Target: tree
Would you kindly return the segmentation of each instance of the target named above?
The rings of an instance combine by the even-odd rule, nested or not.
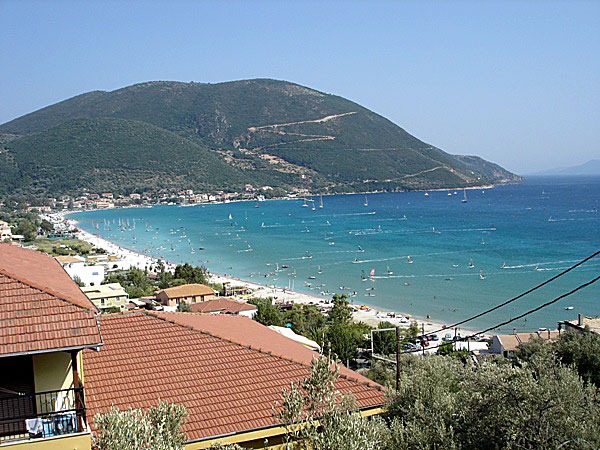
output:
[[[247,302],[256,306],[257,306],[257,311],[253,319],[266,326],[274,325],[277,326],[284,326],[284,316],[280,308],[272,303],[272,299],[268,298],[255,298],[250,300]]]
[[[321,356],[313,359],[309,376],[283,390],[283,397],[278,417],[286,428],[286,448],[320,450],[372,450],[385,448],[387,430],[383,421],[376,417],[371,420],[364,419],[357,412],[354,398],[350,395],[343,395],[334,388],[338,375],[337,366],[332,371],[333,363],[331,359]]]
[[[356,356],[358,345],[355,333],[353,333],[351,326],[347,324],[340,323],[336,323],[329,326],[326,336],[326,342],[328,347],[341,361],[345,362],[347,367],[349,364],[349,360]]]
[[[180,430],[186,411],[184,406],[159,401],[158,405],[149,408],[146,412],[139,409],[131,409],[127,411],[121,411],[113,405],[107,413],[94,415],[94,421],[98,430],[95,438],[95,445],[99,450],[144,449],[171,450],[183,449],[186,436]]]
[[[21,219],[18,223],[17,227],[14,230],[13,234],[23,235],[26,241],[30,241],[34,240],[37,236],[37,228],[34,223],[33,223],[28,219]]]
[[[208,281],[208,273],[207,269],[203,266],[199,267],[194,267],[189,264],[190,263],[186,263],[182,265],[177,265],[174,272],[174,278],[184,279],[189,284],[206,284]]]
[[[585,385],[572,368],[562,366],[551,353],[538,353],[528,362],[518,366],[505,362],[486,361],[475,367],[464,364],[457,359],[440,356],[421,357],[407,356],[402,359],[399,388],[391,397],[388,407],[393,448],[489,448],[492,442],[493,448],[557,448],[563,444],[561,448],[597,448],[600,443],[600,398],[594,385]]]
[[[325,330],[324,328],[326,320],[324,316],[315,305],[294,305],[291,310],[285,314],[285,323],[292,323],[292,329],[297,333],[307,337],[321,344],[322,344],[324,338]]]
[[[394,330],[382,332],[373,332],[373,343],[374,353],[378,354],[387,355],[395,354],[396,350],[396,326],[389,322],[385,321],[379,323],[377,329],[386,329],[391,328]]]
[[[54,227],[51,222],[50,222],[45,219],[44,219],[41,221],[40,228],[44,233],[48,233],[53,231],[54,229]]]
[[[338,296],[338,294],[333,294],[333,306],[328,315],[329,320],[331,323],[344,324],[350,324],[352,321],[352,309],[349,305],[349,303],[345,294]]]
[[[80,277],[77,275],[76,274],[73,278],[73,281],[80,287],[84,287],[85,285],[82,281]]]
[[[177,311],[180,312],[192,312],[190,305],[184,302],[182,302],[177,305]]]

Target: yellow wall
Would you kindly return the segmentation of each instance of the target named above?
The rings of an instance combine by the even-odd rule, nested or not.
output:
[[[48,391],[52,390],[67,389],[73,387],[73,380],[71,364],[71,355],[66,352],[54,352],[33,355],[33,364],[35,388],[36,392]]]
[[[91,450],[91,435],[88,433],[81,433],[76,435],[60,436],[42,439],[36,439],[10,445],[6,446],[6,448],[18,450]]]
[[[251,431],[221,438],[186,444],[185,447],[186,450],[196,450],[209,448],[213,444],[217,442],[224,444],[236,443],[244,448],[253,449],[261,449],[278,450],[285,449],[284,437],[286,430],[282,425],[276,427],[268,428],[263,430]],[[382,414],[385,409],[378,407],[365,410],[359,412],[362,417],[369,417],[375,415]]]

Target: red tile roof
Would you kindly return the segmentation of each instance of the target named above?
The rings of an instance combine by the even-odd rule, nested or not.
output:
[[[211,287],[200,284],[186,284],[182,285],[164,289],[157,291],[156,294],[157,295],[164,293],[167,297],[171,299],[183,297],[213,295],[216,293]]]
[[[183,428],[189,441],[277,425],[273,415],[274,402],[281,399],[283,388],[307,376],[311,367],[305,353],[299,354],[298,344],[247,318],[228,315],[199,315],[188,313],[136,313],[101,316],[100,318],[104,342],[101,352],[84,351],[86,390],[86,404],[91,418],[95,413],[107,411],[112,404],[122,409],[148,407],[157,403],[159,399],[184,405],[189,413]],[[346,369],[336,383],[337,390],[353,393],[360,408],[378,407],[385,402],[383,389],[374,383],[367,384],[359,380],[360,376]],[[240,325],[245,326],[250,339],[237,342],[222,336]],[[282,341],[272,347],[282,351],[276,355],[266,347],[259,348],[254,345],[275,336],[286,341],[287,347],[281,345]],[[228,330],[217,336],[215,329]],[[310,351],[311,358],[318,355]],[[252,322],[258,327],[248,327]]]
[[[228,314],[236,314],[242,311],[250,311],[257,310],[257,306],[241,302],[223,298],[216,298],[218,299],[209,300],[197,303],[194,303],[189,305],[192,311],[196,313],[203,313],[218,312]]]
[[[0,243],[0,272],[25,282],[30,285],[46,292],[52,293],[57,296],[84,308],[98,310],[54,258],[44,253],[34,250],[19,247],[8,244]]]
[[[102,341],[95,313],[97,309],[85,296],[57,262],[47,255],[34,251],[0,243],[0,356],[6,356],[22,353],[33,353],[60,349],[99,346]]]

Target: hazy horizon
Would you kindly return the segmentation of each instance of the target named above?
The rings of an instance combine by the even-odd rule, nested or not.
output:
[[[113,90],[139,82],[158,80],[217,82],[251,78],[273,78],[289,81],[350,99],[382,115],[420,139],[452,154],[475,154],[517,173],[530,174],[550,169],[580,165],[600,154],[600,61],[599,2],[449,2],[445,3],[415,2],[305,2],[294,4],[270,2],[171,2],[168,7],[158,1],[83,3],[69,1],[47,2],[5,0],[0,2],[0,23],[6,41],[1,53],[6,64],[0,76],[0,96],[3,100],[0,124],[41,108],[91,90]]]

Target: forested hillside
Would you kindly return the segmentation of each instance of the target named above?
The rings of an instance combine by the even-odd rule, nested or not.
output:
[[[213,84],[169,82],[147,82],[109,92],[95,91],[80,95],[21,117],[0,126],[2,152],[0,156],[0,192],[47,193],[55,194],[84,189],[95,191],[109,189],[115,192],[145,189],[156,190],[191,188],[197,191],[239,189],[246,183],[279,187],[288,190],[301,187],[316,191],[331,191],[455,187],[507,181],[516,177],[498,166],[477,158],[455,157],[421,141],[385,118],[351,101],[288,82],[262,79]]]

